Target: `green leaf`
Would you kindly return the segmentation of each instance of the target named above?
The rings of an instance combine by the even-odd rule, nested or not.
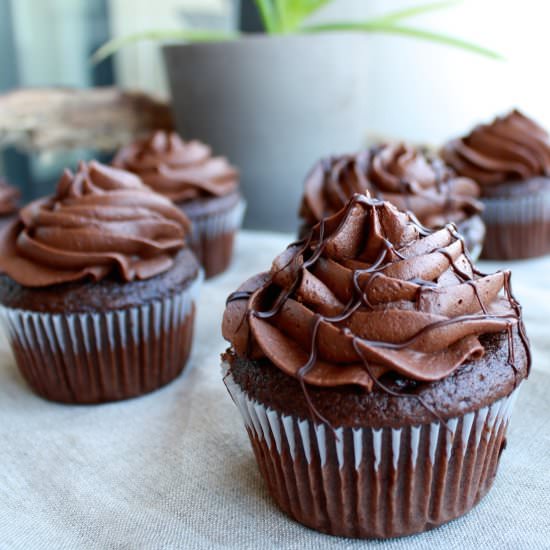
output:
[[[394,23],[401,20],[427,13],[443,9],[445,9],[462,4],[462,0],[449,0],[445,1],[433,2],[400,10],[395,12],[392,12],[370,20],[372,22]]]
[[[265,29],[268,33],[272,34],[276,34],[279,24],[278,19],[272,0],[255,0],[256,5],[263,23]]]
[[[91,59],[92,63],[97,64],[115,53],[124,46],[137,43],[141,41],[148,40],[160,41],[163,40],[178,40],[190,42],[204,42],[232,40],[238,37],[239,33],[234,33],[218,31],[181,29],[175,30],[154,30],[137,32],[129,35],[112,39],[101,46],[93,55]]]
[[[372,20],[361,23],[343,22],[302,27],[302,31],[309,32],[345,31],[360,32],[366,32],[396,34],[421,39],[450,46],[481,55],[493,59],[502,60],[505,58],[499,53],[484,47],[453,36],[402,25],[393,24],[389,24],[381,20]]]
[[[362,22],[339,22],[304,26],[304,22],[310,15],[333,0],[254,0],[266,30],[270,34],[281,34],[297,32],[309,33],[335,31],[370,32],[397,34],[443,44],[496,59],[504,59],[499,53],[453,36],[412,27],[401,23],[404,19],[445,8],[461,3],[461,0],[451,0],[428,3],[398,11]],[[185,30],[157,30],[140,32],[111,40],[98,49],[93,55],[92,62],[97,63],[113,54],[124,46],[144,40],[218,41],[231,40],[239,36],[239,33],[220,32],[204,30]]]
[[[284,17],[283,21],[286,32],[297,32],[305,20],[305,19],[332,1],[333,0],[276,0],[279,7],[280,12]]]
[[[297,17],[297,13],[293,9],[291,0],[274,0],[275,8],[279,25],[278,28],[278,32],[283,33],[287,33],[292,27],[294,18]]]
[[[498,52],[477,44],[464,40],[460,38],[430,31],[404,26],[394,25],[386,29],[381,29],[382,32],[393,33],[425,40],[442,44],[472,52],[486,57],[498,60],[504,60],[504,56]]]
[[[271,34],[285,34],[297,32],[307,17],[333,0],[255,0],[255,2],[266,30]]]

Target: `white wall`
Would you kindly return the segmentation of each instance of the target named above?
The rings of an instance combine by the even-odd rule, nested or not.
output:
[[[550,129],[550,73],[546,57],[550,51],[550,0],[465,0],[462,4],[408,20],[416,26],[461,37],[499,51],[506,57],[506,61],[495,61],[448,47],[399,36],[373,35],[368,37],[372,53],[364,62],[370,84],[365,91],[368,105],[365,121],[365,141],[371,141],[380,137],[399,138],[436,144],[517,105]],[[182,15],[184,9],[227,13],[238,3],[233,0],[155,0],[154,10],[150,0],[109,0],[113,24],[113,35],[118,36],[141,30],[155,28],[180,28],[184,22]],[[137,88],[164,95],[168,92],[158,43],[143,43],[123,49],[116,57],[118,82],[122,87]],[[361,19],[428,2],[430,0],[336,0],[314,18],[319,21]]]
[[[366,124],[368,138],[379,134],[389,137],[402,137],[410,140],[437,143],[451,136],[469,129],[474,123],[486,120],[515,106],[520,107],[550,129],[550,75],[548,57],[550,50],[550,0],[466,0],[463,4],[409,20],[419,27],[455,35],[495,49],[505,55],[506,62],[496,62],[446,47],[397,36],[378,35],[370,37],[371,57],[364,62],[372,85],[366,91],[369,102]],[[362,18],[424,3],[424,0],[336,0],[335,4],[324,10],[319,19],[326,20]]]
[[[233,0],[108,0],[109,12],[111,23],[111,36],[116,37],[126,36],[140,31],[157,30],[175,30],[193,26],[193,17],[206,19],[210,26],[234,26],[237,3]],[[161,97],[168,97],[168,86],[159,42],[143,41],[121,49],[115,56],[115,66],[117,82],[122,88],[139,89]]]

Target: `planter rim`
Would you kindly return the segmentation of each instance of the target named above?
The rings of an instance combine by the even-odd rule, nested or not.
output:
[[[364,37],[368,33],[361,33],[346,31],[323,31],[312,33],[304,33],[282,34],[272,35],[264,33],[246,33],[233,40],[228,39],[224,40],[207,42],[168,42],[162,45],[163,51],[175,50],[183,48],[194,48],[198,47],[203,48],[235,47],[247,43],[261,45],[276,42],[285,42],[289,43],[297,41],[314,40],[321,40],[329,38],[342,39],[347,39],[352,38],[356,40],[360,37]]]

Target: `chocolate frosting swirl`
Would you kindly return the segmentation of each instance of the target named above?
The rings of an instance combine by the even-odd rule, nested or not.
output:
[[[170,269],[177,253],[185,244],[184,237],[191,227],[188,219],[171,201],[149,189],[133,174],[94,162],[81,163],[75,175],[67,169],[58,183],[55,195],[32,202],[20,211],[18,222],[11,225],[0,237],[0,270],[23,286],[40,287],[86,279],[97,281],[109,275],[115,275],[126,282],[136,279],[147,279]]]
[[[300,214],[308,226],[312,226],[324,217],[335,213],[342,208],[353,194],[368,191],[371,195],[391,202],[400,209],[412,211],[422,224],[432,228],[441,227],[450,222],[458,223],[482,210],[482,205],[477,199],[480,193],[478,185],[471,179],[459,177],[437,157],[403,143],[379,145],[358,154],[323,159],[315,166],[306,179],[305,188]]]
[[[452,224],[435,232],[428,231],[410,215],[400,212],[390,203],[356,194],[341,211],[317,225],[307,240],[293,244],[274,261],[270,272],[253,277],[228,299],[223,322],[223,334],[238,356],[254,359],[266,358],[288,375],[312,385],[330,387],[353,384],[370,391],[383,375],[390,372],[408,380],[431,382],[447,377],[464,363],[482,356],[485,351],[479,340],[480,335],[507,331],[510,344],[510,362],[513,369],[513,329],[518,327],[528,354],[528,343],[523,331],[520,308],[510,292],[509,271],[485,275],[476,270],[464,249],[463,241]]]
[[[513,110],[509,115],[497,118],[491,123],[476,126],[468,136],[452,140],[445,145],[441,153],[444,159],[461,175],[473,178],[482,185],[488,185],[517,180],[523,181],[534,177],[550,175],[550,136],[543,128],[517,110]]]
[[[113,161],[113,165],[137,174],[147,185],[175,202],[179,203],[202,197],[228,195],[238,189],[238,172],[224,157],[212,157],[211,148],[198,141],[184,142],[175,132],[156,131],[147,139],[136,142],[120,150]]]
[[[20,197],[20,193],[18,189],[8,184],[6,180],[0,177],[0,216],[6,216],[12,214],[17,210],[18,206],[18,202]]]

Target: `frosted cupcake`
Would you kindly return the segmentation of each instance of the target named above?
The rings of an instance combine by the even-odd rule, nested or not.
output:
[[[462,176],[473,178],[480,184],[484,206],[483,218],[487,227],[487,234],[482,256],[487,259],[508,260],[529,258],[550,253],[550,135],[536,123],[519,112],[515,110],[505,116],[497,118],[491,123],[477,126],[465,137],[452,140],[446,144],[442,151],[443,158]]]
[[[251,278],[227,300],[222,332],[231,345],[223,357],[226,385],[243,417],[262,475],[276,503],[292,518],[316,530],[346,537],[381,538],[402,536],[430,529],[466,513],[489,491],[495,477],[512,407],[530,364],[529,347],[521,317],[521,309],[511,292],[509,271],[483,275],[473,265],[453,224],[431,233],[389,203],[355,194],[341,211],[317,225],[307,239],[290,245],[273,263],[270,271]]]
[[[69,403],[97,403],[134,397],[158,388],[174,379],[183,370],[191,349],[196,296],[201,277],[200,265],[184,242],[191,223],[170,200],[146,188],[135,175],[93,162],[81,164],[77,172],[65,171],[53,196],[30,203],[20,211],[19,219],[0,234],[0,317],[5,325],[18,367],[33,390],[47,399]]]
[[[402,143],[391,143],[376,146],[354,155],[344,155],[323,159],[315,165],[306,179],[303,199],[300,210],[304,234],[324,217],[334,214],[343,207],[353,194],[368,191],[371,195],[391,202],[400,209],[411,211],[427,228],[438,228],[454,222],[465,238],[467,247],[474,258],[479,255],[484,238],[485,230],[480,214],[483,207],[478,199],[480,191],[476,182],[469,178],[459,177],[440,158],[424,149],[418,148]]]
[[[136,142],[120,150],[113,162],[114,166],[128,170],[138,175],[143,182],[159,193],[174,201],[190,219],[193,227],[190,237],[190,245],[204,268],[207,279],[226,270],[232,259],[235,233],[241,225],[245,206],[239,190],[239,179],[237,170],[223,157],[213,157],[210,147],[198,141],[185,142],[175,133],[157,131],[147,139]]]

